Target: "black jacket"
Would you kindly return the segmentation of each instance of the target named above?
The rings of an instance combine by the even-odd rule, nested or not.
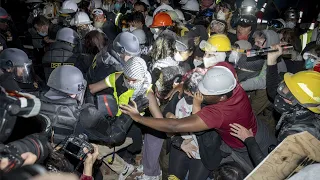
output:
[[[0,86],[1,86],[5,89],[11,91],[21,91],[21,89],[18,84],[14,79],[13,74],[5,71],[1,69],[0,70]]]
[[[74,48],[70,44],[63,42],[57,41],[53,43],[50,48],[44,55],[42,59],[42,62],[44,69],[46,80],[47,81],[51,73],[59,64],[56,63],[60,63],[60,65],[63,65],[63,63],[69,64],[70,63],[74,65],[80,55],[79,53],[75,52]]]

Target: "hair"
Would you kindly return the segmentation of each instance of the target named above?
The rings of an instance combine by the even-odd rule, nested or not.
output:
[[[296,43],[297,37],[296,39],[296,34],[293,29],[287,28],[285,28],[280,30],[279,29],[278,34],[282,34],[283,36],[281,40],[282,41],[284,41],[292,45],[295,45]]]
[[[234,162],[228,162],[219,166],[219,168],[215,171],[213,172],[215,180],[242,180],[245,178],[246,174],[246,173],[243,169],[238,163]]]
[[[198,86],[201,80],[203,79],[205,72],[204,70],[200,68],[196,68],[195,71],[187,75],[187,77],[184,83],[183,82],[183,86],[184,90],[191,92],[192,94],[198,91]]]
[[[218,96],[222,97],[220,96],[226,96],[228,99],[232,97],[233,93],[233,90],[229,92]]]
[[[150,55],[154,63],[155,62],[158,60],[163,59],[164,59],[168,57],[172,57],[174,52],[173,46],[174,40],[170,36],[164,35],[160,35],[153,44],[152,48],[150,52]]]
[[[38,26],[43,26],[51,24],[50,23],[50,22],[45,16],[41,15],[40,15],[36,17],[35,17],[33,21],[33,26],[37,25]]]
[[[144,2],[138,1],[133,5],[136,6],[143,6],[144,8],[144,12],[148,10],[148,7],[147,6]]]
[[[142,22],[140,23],[145,24],[145,20],[144,15],[140,12],[135,12],[131,14],[132,16],[132,22]]]
[[[85,43],[86,51],[91,54],[95,54],[97,53],[106,46],[108,41],[106,36],[102,33],[96,30],[95,30],[88,32],[85,36]]]
[[[72,164],[64,155],[62,151],[58,150],[59,151],[53,151],[53,152],[49,154],[48,158],[45,160],[44,164],[47,170],[50,171],[67,172],[71,173],[72,172],[73,172],[75,167]]]

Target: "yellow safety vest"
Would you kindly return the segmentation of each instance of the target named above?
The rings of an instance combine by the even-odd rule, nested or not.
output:
[[[307,44],[311,42],[311,39],[313,30],[308,30],[307,32],[301,35],[300,34],[300,38],[302,46],[302,51],[306,46]]]
[[[116,78],[117,76],[122,74],[124,72],[116,72],[109,75],[109,81],[105,80],[106,85],[114,89],[113,94],[113,95],[116,100],[118,105],[122,104],[126,104],[127,105],[129,103],[130,99],[133,95],[135,90],[133,89],[129,89],[125,92],[123,93],[119,96],[117,91],[116,84]],[[122,113],[118,107],[118,111],[116,115],[116,116],[120,116]],[[148,89],[147,88],[146,95],[151,90],[152,86],[152,83]]]

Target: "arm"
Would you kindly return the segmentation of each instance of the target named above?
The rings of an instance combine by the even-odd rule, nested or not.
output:
[[[195,114],[201,110],[201,104],[203,101],[203,96],[199,91],[195,93],[193,99],[192,115],[193,114]]]
[[[265,89],[266,87],[266,72],[267,66],[265,63],[262,69],[261,68],[260,74],[256,77],[248,79],[240,83],[242,87],[245,91],[250,91],[260,89]]]
[[[154,118],[163,118],[163,116],[161,112],[155,96],[153,92],[154,91],[150,91],[147,95],[147,97],[149,101],[149,108],[150,112]]]
[[[104,79],[96,83],[92,84],[89,85],[90,92],[93,94],[94,94],[100,91],[112,86],[110,82],[111,75],[115,75],[113,74],[111,74]],[[116,74],[115,77],[116,80],[120,75],[121,74]]]

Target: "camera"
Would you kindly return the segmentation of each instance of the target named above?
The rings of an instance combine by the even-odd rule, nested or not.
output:
[[[85,153],[83,149],[86,148],[88,149],[88,153],[93,153],[94,151],[94,147],[88,142],[88,138],[87,135],[83,134],[81,134],[77,136],[75,135],[71,135],[68,137],[66,139],[62,148],[64,151],[66,153],[76,158],[81,161],[85,159],[87,153]]]
[[[13,169],[21,166],[24,162],[25,161],[21,158],[21,154],[22,154],[26,152],[30,152],[36,155],[37,157],[37,161],[35,162],[43,162],[43,160],[47,157],[50,152],[50,145],[47,138],[46,134],[31,134],[22,139],[15,141],[12,142],[6,145],[0,145],[0,159],[8,158],[9,162],[9,164],[7,168],[6,167],[6,171],[9,171]]]

